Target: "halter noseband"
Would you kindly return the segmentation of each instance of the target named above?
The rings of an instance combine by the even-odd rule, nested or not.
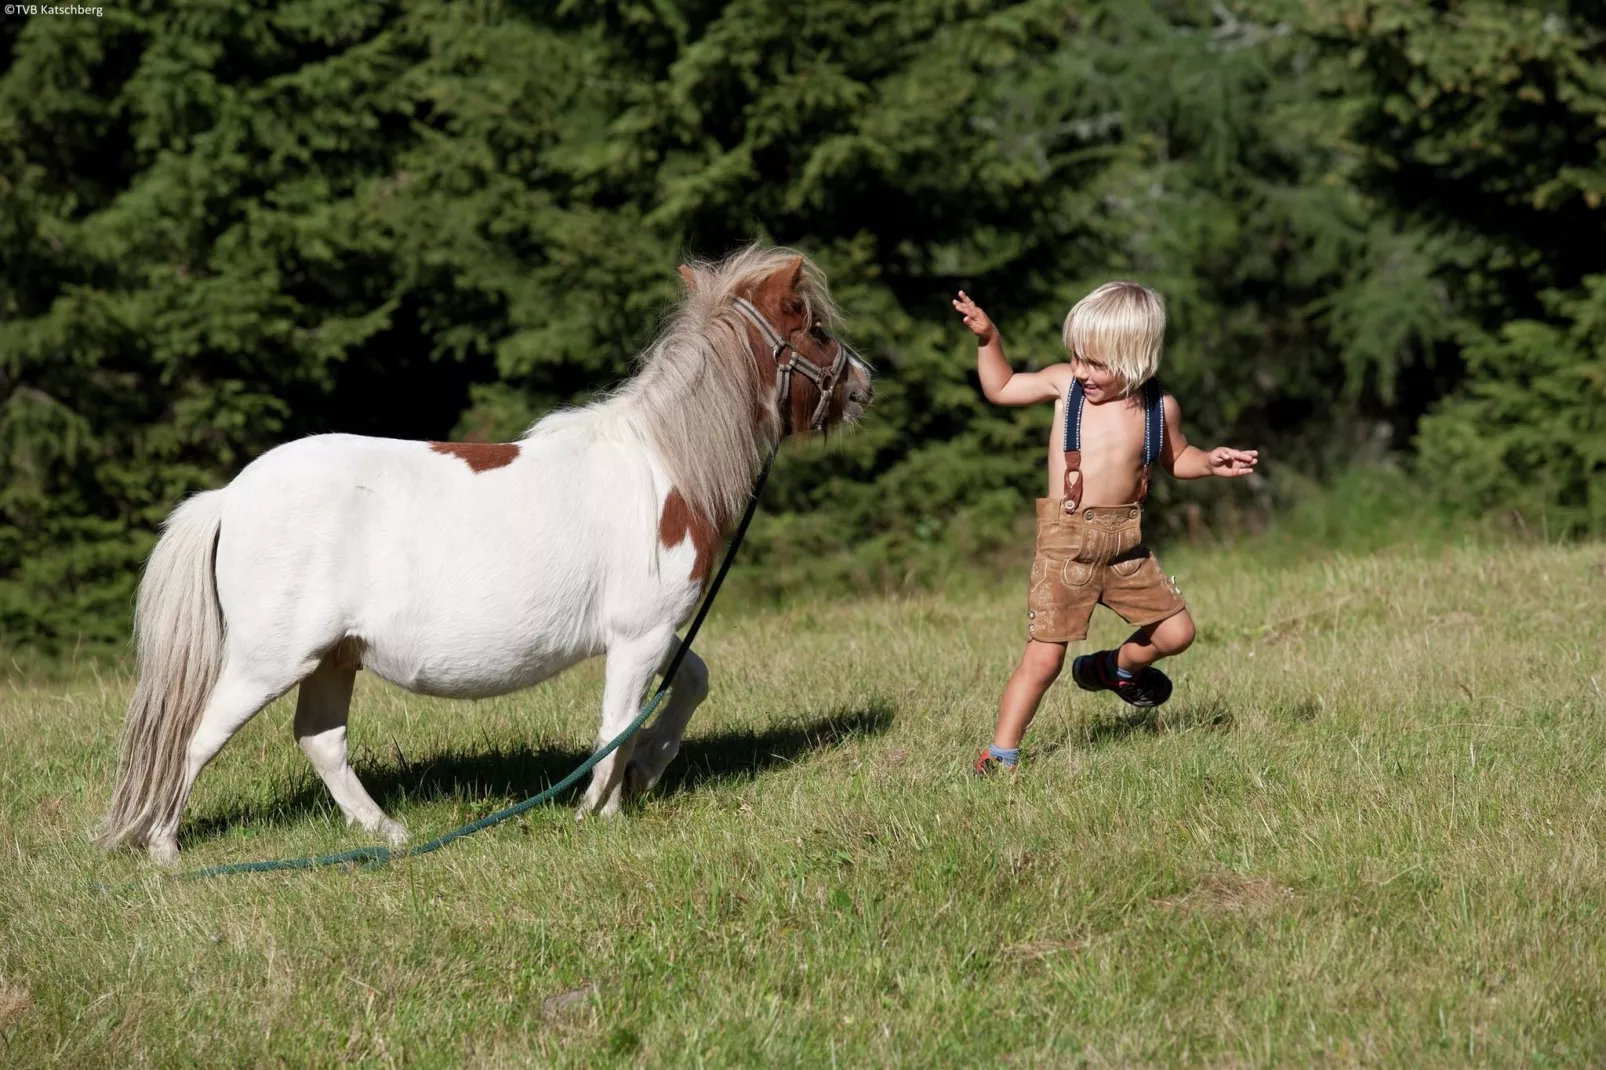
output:
[[[778,398],[779,413],[784,423],[790,423],[789,406],[792,373],[797,372],[812,381],[820,396],[810,420],[810,432],[821,430],[824,426],[832,394],[850,359],[851,348],[837,338],[839,352],[830,369],[826,370],[803,358],[750,301],[739,297],[733,300],[736,307],[760,332],[771,347],[770,356],[776,364],[780,382]],[[790,349],[790,358],[783,361],[782,354]]]

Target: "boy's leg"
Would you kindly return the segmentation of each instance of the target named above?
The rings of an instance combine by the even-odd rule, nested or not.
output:
[[[1134,707],[1147,708],[1163,705],[1171,696],[1172,686],[1168,677],[1152,665],[1161,658],[1181,653],[1193,642],[1194,628],[1190,615],[1184,609],[1158,623],[1141,627],[1117,650],[1105,650],[1076,658],[1072,668],[1073,677],[1081,689],[1093,691],[1110,690]]]
[[[1066,643],[1044,642],[1033,639],[1028,640],[1020,662],[1010,679],[1002,695],[993,746],[1001,750],[1017,749],[1045,693],[1059,675],[1066,653]]]
[[[1060,499],[1037,500],[1037,539],[1028,585],[1026,620],[1027,641],[1019,663],[1002,694],[993,743],[982,751],[974,766],[975,772],[984,775],[1001,766],[1014,768],[1022,738],[1045,693],[1057,678],[1065,660],[1067,643],[1084,640],[1099,588],[1090,582],[1092,569],[1077,565],[1084,542],[1081,517],[1065,514]]]
[[[1086,691],[1110,690],[1134,707],[1151,708],[1167,702],[1173,689],[1170,680],[1152,664],[1160,658],[1179,653],[1193,641],[1194,627],[1176,585],[1160,569],[1152,554],[1142,545],[1113,564],[1105,571],[1101,601],[1129,622],[1148,621],[1118,651],[1106,650],[1076,658],[1071,670],[1074,680]]]
[[[1152,665],[1159,659],[1184,652],[1194,639],[1194,626],[1188,611],[1184,609],[1158,623],[1141,627],[1117,650],[1103,650],[1076,658],[1072,668],[1073,678],[1081,689],[1092,691],[1110,690],[1134,706],[1148,708],[1164,704],[1169,698],[1172,690],[1170,680]]]
[[[1156,624],[1138,629],[1116,652],[1117,667],[1135,674],[1162,658],[1180,654],[1192,644],[1195,636],[1195,628],[1189,612],[1185,609]]]

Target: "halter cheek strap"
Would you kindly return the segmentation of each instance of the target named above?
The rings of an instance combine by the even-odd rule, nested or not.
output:
[[[819,392],[819,399],[811,416],[808,430],[817,431],[824,427],[832,394],[850,358],[850,348],[838,338],[838,355],[829,370],[823,370],[812,362],[802,358],[757,308],[747,300],[739,297],[734,299],[735,306],[759,331],[771,348],[770,356],[777,366],[779,389],[777,401],[783,427],[789,423],[791,379],[794,372],[810,380]],[[782,353],[791,352],[790,358],[782,361]]]
[[[1081,469],[1081,426],[1085,397],[1081,381],[1074,381],[1068,393],[1065,405],[1063,507],[1066,513],[1074,512],[1081,503],[1084,481]],[[1163,452],[1165,434],[1163,400],[1163,391],[1157,380],[1151,378],[1141,387],[1145,413],[1145,434],[1142,465],[1137,499],[1140,503],[1146,498],[1151,472]]]

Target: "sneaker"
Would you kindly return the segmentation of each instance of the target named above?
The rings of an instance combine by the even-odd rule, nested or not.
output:
[[[1163,672],[1150,666],[1143,668],[1133,679],[1125,680],[1116,675],[1114,651],[1101,651],[1075,658],[1072,664],[1072,678],[1081,689],[1088,691],[1112,691],[1121,699],[1134,707],[1146,709],[1160,706],[1170,698],[1173,689],[1171,681]]]
[[[1014,766],[1007,765],[991,754],[989,748],[983,747],[972,767],[972,775],[981,778],[1007,774],[1012,775],[1018,770],[1018,764]]]

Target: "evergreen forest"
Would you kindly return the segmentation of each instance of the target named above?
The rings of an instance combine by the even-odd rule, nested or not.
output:
[[[1557,537],[1606,532],[1606,6],[1582,0],[806,0],[475,0],[206,0],[132,2],[81,15],[0,19],[0,646],[55,651],[125,640],[138,573],[164,515],[188,492],[221,485],[257,454],[291,438],[330,430],[419,439],[506,441],[553,407],[586,400],[624,379],[680,291],[675,265],[759,239],[806,250],[828,274],[851,340],[878,368],[878,400],[859,429],[782,455],[744,557],[751,583],[781,593],[805,583],[900,588],[976,563],[1024,560],[1051,413],[990,406],[976,388],[974,343],[948,304],[961,287],[989,310],[1019,367],[1057,363],[1065,311],[1098,282],[1134,277],[1164,293],[1170,316],[1163,376],[1195,442],[1260,448],[1265,477],[1211,488],[1157,481],[1157,524],[1174,538],[1250,529],[1276,515],[1291,487],[1330,484],[1356,471],[1404,473],[1414,500],[1450,516],[1510,518]]]

